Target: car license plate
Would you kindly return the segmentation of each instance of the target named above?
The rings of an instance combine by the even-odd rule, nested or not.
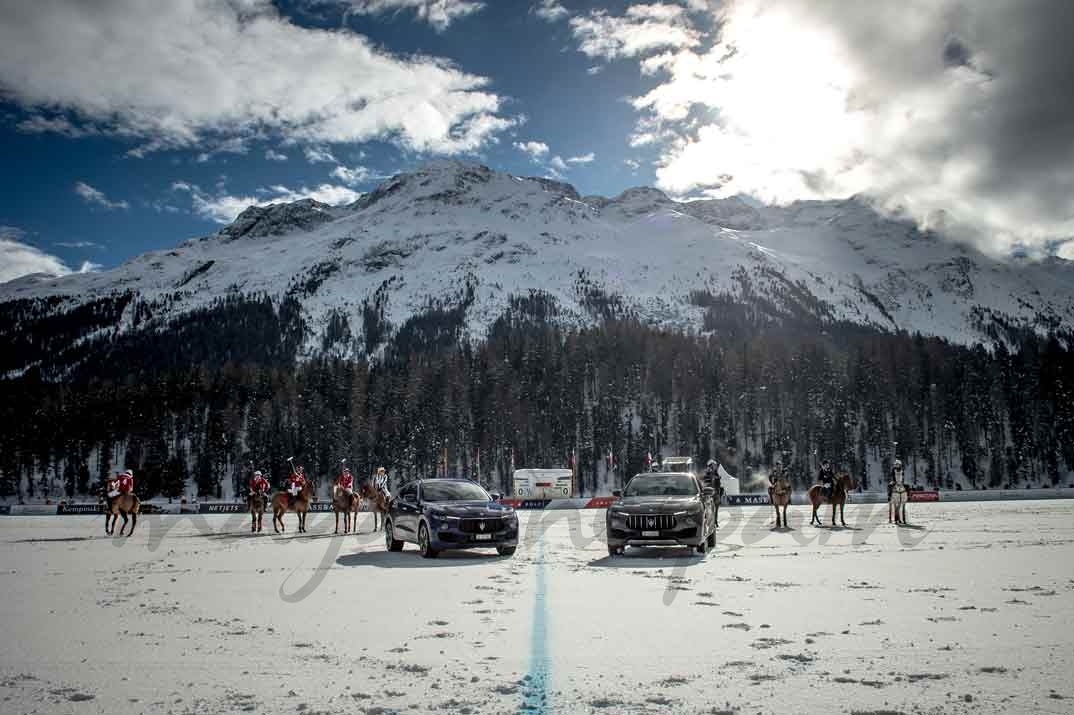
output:
[[[642,536],[647,538],[654,537],[660,537],[660,531],[643,531]]]
[[[475,540],[492,540],[492,534],[475,534],[474,537]]]

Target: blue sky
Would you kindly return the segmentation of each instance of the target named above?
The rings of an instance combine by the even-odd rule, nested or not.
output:
[[[1043,250],[1074,254],[1074,161],[1073,102],[1040,102],[1074,73],[1070,50],[1039,51],[1065,23],[1071,4],[1042,2],[1033,7],[962,6],[955,0],[919,4],[878,0],[866,12],[839,2],[776,0],[600,2],[585,0],[184,0],[159,5],[138,0],[45,0],[0,6],[0,225],[1,281],[35,269],[53,272],[113,266],[133,255],[214,231],[247,204],[309,197],[345,203],[390,175],[440,155],[478,161],[511,173],[560,177],[585,193],[612,195],[637,184],[657,185],[674,195],[747,195],[768,203],[858,195],[995,253]]]
[[[19,230],[23,241],[56,256],[73,269],[87,261],[109,267],[131,256],[215,231],[225,217],[197,213],[187,192],[173,190],[175,183],[194,184],[212,196],[256,197],[258,189],[276,186],[300,189],[330,184],[358,192],[371,190],[381,179],[441,153],[400,146],[389,136],[358,142],[301,141],[291,144],[283,133],[249,141],[240,153],[214,152],[211,141],[129,157],[128,152],[144,143],[145,137],[102,136],[72,137],[56,132],[31,132],[21,127],[31,116],[56,116],[12,101],[3,106],[0,143],[6,170],[0,174],[0,225]],[[630,186],[653,182],[652,149],[630,147],[628,141],[637,116],[626,100],[656,81],[641,77],[637,64],[589,57],[579,51],[566,22],[549,22],[511,2],[493,2],[443,28],[434,27],[407,8],[381,14],[344,16],[342,6],[279,3],[280,17],[299,25],[359,33],[394,55],[423,55],[446,59],[465,72],[488,78],[487,89],[502,98],[500,115],[518,121],[475,150],[456,155],[524,176],[557,173],[584,193],[614,194]],[[364,168],[370,177],[345,182],[331,175],[338,168]],[[515,143],[539,142],[550,149],[536,158],[515,147]],[[76,192],[80,182],[103,194],[103,203]],[[556,157],[576,160],[558,171],[548,163]],[[622,12],[626,4],[611,3],[611,10]],[[589,4],[574,4],[575,9],[585,13]],[[269,151],[287,160],[265,158]],[[624,160],[638,161],[637,169]]]

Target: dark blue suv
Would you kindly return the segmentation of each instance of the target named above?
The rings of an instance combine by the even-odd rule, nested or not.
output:
[[[423,557],[434,558],[443,550],[482,547],[495,547],[500,555],[509,556],[514,555],[518,541],[518,517],[514,509],[499,503],[479,485],[469,480],[453,479],[427,479],[412,482],[403,486],[391,503],[385,529],[387,547],[389,551],[401,551],[405,542],[416,543]]]

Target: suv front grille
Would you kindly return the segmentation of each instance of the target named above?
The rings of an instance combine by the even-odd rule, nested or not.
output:
[[[636,531],[671,530],[675,527],[675,516],[666,514],[661,514],[657,515],[627,515],[627,525],[628,529]]]
[[[505,523],[503,519],[499,517],[481,518],[466,518],[460,520],[460,530],[465,533],[491,533],[499,531],[505,528]]]

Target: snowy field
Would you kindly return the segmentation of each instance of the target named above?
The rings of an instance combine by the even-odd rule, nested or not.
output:
[[[0,620],[0,711],[7,713],[380,713],[861,712],[1073,712],[1074,700],[1074,500],[1028,502],[911,504],[911,528],[888,526],[885,504],[848,507],[848,529],[809,528],[806,508],[792,508],[792,531],[773,532],[768,507],[723,508],[718,549],[703,559],[670,549],[606,557],[602,510],[523,512],[523,542],[513,559],[473,551],[424,561],[410,545],[402,554],[387,554],[378,535],[332,537],[332,515],[313,516],[309,535],[250,535],[243,516],[146,516],[130,541],[105,537],[101,517],[0,517]]]

